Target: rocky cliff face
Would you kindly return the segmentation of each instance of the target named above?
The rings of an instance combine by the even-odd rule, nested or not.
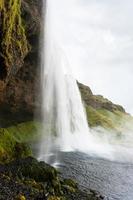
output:
[[[112,102],[100,95],[94,95],[89,87],[84,85],[80,83],[79,84],[79,89],[80,89],[83,100],[86,104],[87,106],[91,106],[95,109],[106,109],[111,112],[118,111],[125,113],[125,109],[122,106],[114,104]]]
[[[16,121],[21,121],[32,118],[33,112],[34,107],[35,109],[35,84],[39,84],[39,80],[37,71],[39,66],[38,61],[39,39],[41,27],[41,14],[42,0],[29,0],[31,1],[23,0],[9,0],[11,1],[2,0],[0,3],[0,37],[1,46],[0,44],[0,117],[0,125],[3,121],[3,118]]]
[[[10,79],[12,77],[16,74],[22,65],[23,65],[25,56],[27,55],[30,49],[30,46],[26,36],[26,31],[24,25],[23,19],[21,16],[22,2],[17,0],[11,0],[9,1],[1,0],[0,5],[0,9],[1,13],[0,18],[1,18],[0,22],[0,30],[1,28],[0,37],[1,44],[0,49],[0,76],[1,88],[0,86],[1,91],[2,91]]]

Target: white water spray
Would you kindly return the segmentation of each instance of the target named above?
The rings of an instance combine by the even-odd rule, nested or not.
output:
[[[66,54],[66,47],[64,37],[61,37],[66,30],[67,33],[67,29],[65,30],[60,27],[60,17],[62,17],[58,14],[60,11],[60,4],[62,0],[48,0],[46,5],[45,16],[45,25],[44,29],[45,37],[44,41],[42,45],[42,68],[41,72],[42,86],[42,110],[43,124],[39,155],[39,159],[47,162],[51,164],[58,162],[58,151],[72,151],[76,150],[107,158],[113,159],[116,152],[116,148],[108,143],[110,142],[107,137],[101,137],[101,140],[98,134],[94,137],[95,134],[90,132],[87,121],[85,112],[76,80],[73,78],[72,71],[68,56]],[[64,0],[64,3],[68,1]]]

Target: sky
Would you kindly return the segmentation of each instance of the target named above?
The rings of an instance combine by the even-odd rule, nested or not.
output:
[[[81,82],[91,87],[92,91],[96,94],[100,94],[108,98],[115,103],[120,104],[129,112],[133,114],[133,21],[133,0],[60,0],[53,0],[52,9],[53,15],[53,19],[52,19],[54,35],[56,42],[66,58],[70,66],[70,73]]]

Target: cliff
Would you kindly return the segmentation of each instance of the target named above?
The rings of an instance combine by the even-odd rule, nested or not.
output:
[[[6,124],[12,124],[12,122],[19,122],[27,120],[32,119],[33,115],[33,111],[35,108],[35,89],[36,85],[39,85],[39,80],[37,71],[39,70],[38,66],[38,59],[39,39],[41,27],[41,12],[42,0],[29,0],[31,1],[23,0],[12,0],[8,1],[2,0],[0,3],[0,43],[1,41],[0,50],[0,124],[5,125],[5,118],[6,120]]]
[[[84,105],[85,105],[88,121],[90,127],[95,127],[99,126],[106,129],[110,131],[114,131],[120,133],[126,131],[133,131],[133,127],[132,126],[133,122],[133,118],[130,114],[126,113],[125,109],[121,106],[113,103],[109,100],[100,95],[94,95],[90,88],[87,86],[82,85],[84,84],[78,83]]]
[[[33,120],[34,112],[40,106],[39,99],[40,99],[39,94],[35,94],[40,85],[38,73],[39,71],[39,41],[41,28],[41,14],[42,0],[33,0],[29,1],[25,0],[12,0],[8,1],[2,0],[0,4],[0,39],[1,43],[0,48],[0,125],[3,127],[22,122]],[[84,102],[86,107],[89,125],[92,127],[99,126],[106,128],[110,128],[114,129],[119,128],[116,124],[120,124],[123,118],[133,119],[125,111],[121,106],[113,104],[112,102],[99,95],[93,95],[93,94],[90,88],[79,83],[79,88],[81,92],[82,96]],[[38,102],[36,102],[36,95],[38,95]]]

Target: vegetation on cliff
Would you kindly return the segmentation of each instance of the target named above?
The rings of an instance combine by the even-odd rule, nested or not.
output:
[[[21,0],[8,0],[10,1],[5,0],[1,0],[0,3],[0,29],[1,29],[0,36],[0,40],[1,44],[0,49],[0,57],[1,61],[0,65],[0,69],[1,77],[0,75],[1,80],[11,76],[11,74],[15,74],[18,69],[17,69],[16,65],[19,66],[23,65],[24,58],[27,54],[29,50],[29,44],[26,37],[24,25],[21,16]]]
[[[39,103],[35,103],[36,90],[39,86],[39,73],[37,73],[39,69],[38,61],[39,43],[40,34],[41,26],[41,16],[42,0],[33,0],[29,1],[25,0],[1,0],[0,3],[0,125],[5,127],[6,126],[10,126],[13,124],[20,123],[25,121],[29,121],[33,119],[33,112],[36,108]],[[23,45],[21,50],[16,42],[19,41]],[[9,64],[8,56],[11,57],[13,63]],[[14,21],[13,28],[10,24],[12,17]],[[7,34],[11,34],[11,38],[6,38]],[[3,26],[7,26],[7,28],[3,29]],[[9,40],[8,44],[4,41],[8,41]],[[11,14],[13,11],[13,16]],[[12,10],[15,9],[15,12]],[[8,54],[5,52],[9,52]]]
[[[119,105],[117,105],[113,103],[107,99],[100,95],[94,95],[89,87],[79,83],[79,88],[81,92],[82,97],[86,110],[88,121],[89,126],[92,128],[99,126],[109,131],[120,133],[126,131],[133,131],[133,127],[132,125],[133,121],[133,117],[130,114],[126,113],[123,107]]]
[[[29,122],[25,123],[22,123],[15,126],[13,126],[6,128],[0,128],[0,162],[2,163],[6,163],[17,158],[21,158],[26,157],[32,155],[32,153],[30,147],[31,143],[38,138],[37,137],[37,131],[40,126],[40,124],[36,122]]]

